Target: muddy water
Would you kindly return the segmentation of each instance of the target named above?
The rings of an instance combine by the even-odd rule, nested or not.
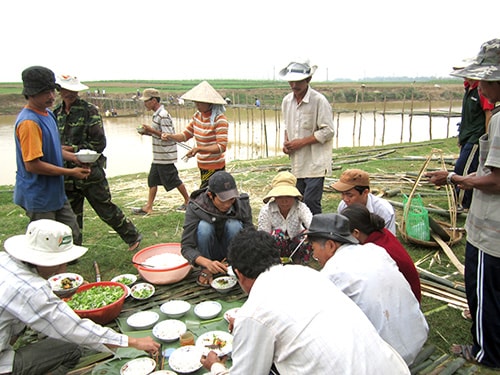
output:
[[[334,147],[377,146],[411,141],[418,142],[433,139],[440,139],[456,135],[459,117],[431,117],[422,114],[413,116],[387,113],[383,116],[379,109],[376,113],[367,110],[363,112],[335,112],[334,117],[335,132]],[[255,159],[282,155],[281,148],[283,132],[283,125],[279,110],[262,110],[243,108],[231,108],[227,113],[230,122],[229,137],[230,144],[226,155],[227,161]],[[109,177],[149,171],[152,155],[150,137],[139,135],[136,131],[137,125],[150,123],[150,115],[143,115],[136,117],[103,118],[107,139],[107,146],[104,153],[108,158],[107,173]],[[15,183],[15,146],[13,132],[15,116],[0,116],[0,155],[2,162],[0,177],[0,185],[9,185]],[[178,132],[182,131],[189,121],[188,111],[177,112],[171,109]],[[194,158],[185,163],[181,158],[187,152],[184,148],[178,147],[179,159],[177,165],[178,169],[197,168]],[[443,106],[440,110],[444,113],[448,113],[449,109]],[[193,146],[192,140],[186,144]]]

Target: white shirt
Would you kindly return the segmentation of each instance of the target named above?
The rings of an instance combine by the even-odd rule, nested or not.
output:
[[[345,244],[338,248],[334,255],[327,262],[321,272],[325,275],[360,307],[373,324],[383,339],[399,352],[409,366],[412,363],[426,341],[428,333],[428,326],[419,304],[408,283],[393,260],[384,248],[372,243],[360,245]]]
[[[382,198],[376,196],[369,192],[368,196],[366,206],[369,212],[374,213],[383,218],[385,222],[385,227],[395,235],[396,235],[396,229],[395,214],[393,206],[386,200]],[[338,209],[338,213],[342,213],[340,212],[347,207],[346,203],[342,200],[339,204]]]
[[[394,349],[381,339],[370,322],[358,307],[344,294],[316,270],[300,265],[276,265],[258,276],[250,292],[248,299],[239,311],[234,326],[234,333],[231,374],[258,375],[268,375],[273,362],[281,374],[369,375],[373,374],[396,375],[409,374],[408,367]],[[214,364],[211,369],[212,374],[228,373],[221,364]]]
[[[298,200],[295,201],[286,218],[284,218],[280,211],[277,203],[273,199],[261,208],[258,219],[258,229],[270,233],[277,229],[281,229],[283,232],[287,232],[290,238],[296,237],[298,235],[305,229],[309,228],[313,216],[310,210],[306,204]]]
[[[288,140],[299,139],[313,135],[318,142],[304,147],[290,154],[292,173],[298,178],[311,178],[324,177],[331,174],[332,168],[332,160],[333,140],[334,132],[332,108],[325,96],[308,86],[308,90],[299,105],[292,92],[287,94],[282,101],[282,108],[284,124]]]
[[[48,282],[30,269],[27,265],[13,258],[5,252],[1,251],[0,256],[0,373],[11,372],[15,353],[10,344],[11,337],[19,334],[27,326],[50,337],[82,345],[98,351],[111,352],[104,344],[110,344],[123,347],[128,346],[128,337],[118,333],[109,328],[102,327],[87,319],[80,319],[76,313],[63,301],[53,293]]]

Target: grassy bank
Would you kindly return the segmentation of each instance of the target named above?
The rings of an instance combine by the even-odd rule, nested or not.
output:
[[[402,203],[403,194],[410,194],[413,182],[424,162],[419,157],[427,157],[433,148],[441,149],[445,155],[451,159],[457,155],[456,138],[416,144],[389,145],[377,148],[344,148],[333,151],[335,170],[327,180],[328,184],[334,181],[346,168],[360,168],[372,173],[372,189],[377,192],[401,192],[387,199]],[[131,263],[132,253],[127,251],[127,245],[99,219],[91,208],[86,205],[83,239],[89,250],[76,265],[68,267],[70,271],[78,272],[88,280],[94,280],[93,260],[99,263],[103,280],[108,280],[121,273],[136,272]],[[184,215],[174,210],[183,201],[177,191],[166,192],[159,188],[154,214],[144,216],[130,216],[144,236],[142,247],[165,242],[180,242]],[[446,353],[452,343],[470,343],[470,323],[462,318],[459,311],[438,300],[423,296],[422,309],[426,314],[430,327],[429,343],[435,344],[439,352]],[[239,190],[250,194],[255,224],[262,203],[262,199],[269,190],[271,181],[277,171],[290,167],[286,156],[269,159],[231,162],[226,168],[235,176]],[[146,174],[134,174],[109,179],[114,201],[129,215],[132,207],[140,207],[147,198]],[[437,249],[404,243],[412,258],[420,267],[459,283],[463,280],[445,254]],[[0,214],[3,224],[0,230],[0,243],[10,236],[24,233],[28,222],[22,209],[12,204],[12,186],[1,186],[0,191]],[[418,189],[422,194],[425,203],[447,208],[446,197],[441,191],[424,183]],[[323,212],[335,212],[341,196],[326,187],[323,198]],[[181,178],[191,190],[198,185],[199,175],[197,170],[180,171]],[[465,239],[452,247],[458,257],[463,263]],[[396,208],[399,223],[401,221],[402,209]],[[463,226],[464,218],[459,216],[457,226]],[[438,168],[438,163],[432,162],[429,169]],[[481,373],[487,374],[494,373],[482,368]]]

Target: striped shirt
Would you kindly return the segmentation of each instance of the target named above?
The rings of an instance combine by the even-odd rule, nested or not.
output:
[[[196,141],[197,147],[204,147],[217,145],[220,152],[212,153],[201,151],[197,153],[197,158],[198,168],[207,170],[220,169],[225,168],[225,153],[228,143],[228,122],[226,116],[222,114],[216,117],[213,126],[210,122],[210,112],[205,117],[201,112],[197,111],[183,133],[186,139],[187,140],[194,137]]]
[[[52,292],[48,281],[39,276],[36,271],[2,251],[0,255],[0,374],[11,372],[15,353],[10,344],[12,337],[20,334],[26,326],[50,337],[82,345],[98,351],[111,351],[103,344],[109,344],[124,347],[128,346],[128,340],[127,336],[120,334],[109,328],[102,327],[87,319],[80,319],[72,309]]]
[[[177,144],[173,141],[165,141],[156,135],[152,135],[153,159],[153,164],[174,164],[177,160]],[[155,112],[152,117],[152,128],[163,133],[174,134],[175,132],[172,119],[170,115],[162,104]]]

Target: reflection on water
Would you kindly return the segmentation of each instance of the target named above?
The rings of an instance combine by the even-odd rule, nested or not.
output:
[[[411,141],[418,142],[429,140],[432,134],[432,139],[440,139],[457,135],[456,124],[460,118],[434,117],[420,115],[411,117],[407,115],[391,114],[383,115],[379,113],[366,112],[353,114],[352,112],[335,114],[334,125],[336,132],[334,147],[375,146],[392,144],[410,141],[410,124],[411,126]],[[256,159],[283,155],[281,149],[283,130],[279,111],[270,111],[239,109],[227,112],[230,123],[229,136],[229,146],[226,156],[226,161]],[[107,141],[107,146],[104,153],[107,157],[107,175],[111,177],[142,172],[148,172],[152,158],[151,137],[138,135],[135,128],[141,124],[149,124],[151,116],[129,117],[103,118]],[[3,165],[0,177],[0,185],[15,184],[15,147],[13,131],[16,116],[0,116],[0,154]],[[181,160],[187,150],[178,146],[179,159],[177,165],[178,169],[196,168],[194,157],[187,162]],[[173,118],[178,132],[182,131],[189,121],[189,117]],[[193,139],[186,143],[193,147]],[[448,109],[442,108],[443,113],[447,113]]]

